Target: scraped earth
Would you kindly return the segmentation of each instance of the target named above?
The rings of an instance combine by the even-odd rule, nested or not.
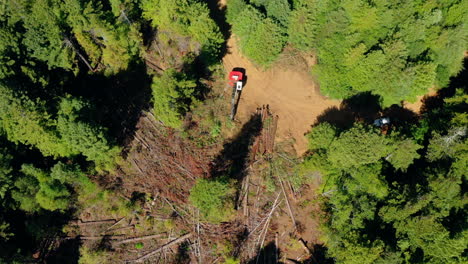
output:
[[[294,147],[298,155],[302,155],[307,149],[307,141],[303,134],[309,131],[312,124],[316,121],[316,117],[328,108],[335,106],[339,106],[340,101],[328,99],[320,94],[318,88],[307,71],[292,69],[288,69],[277,64],[272,66],[267,70],[263,70],[257,67],[246,58],[241,55],[239,50],[236,45],[235,36],[232,36],[228,41],[228,52],[222,60],[227,72],[237,67],[244,68],[247,76],[247,82],[242,92],[237,112],[236,119],[242,123],[245,123],[259,106],[268,105],[274,114],[279,116],[277,136],[277,141],[283,141],[292,138],[294,139]]]

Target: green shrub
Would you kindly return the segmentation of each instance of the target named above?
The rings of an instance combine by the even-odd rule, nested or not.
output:
[[[135,244],[135,249],[142,249],[144,246],[144,244],[140,242]]]
[[[270,18],[265,17],[260,11],[251,6],[247,6],[242,13],[238,15],[233,23],[233,31],[239,39],[240,47],[241,51],[254,62],[262,66],[266,67],[272,64],[281,52],[286,42],[285,29],[276,22]]]
[[[81,264],[105,264],[110,263],[110,261],[106,252],[98,250],[93,250],[83,245],[80,248],[80,257],[78,263]]]
[[[164,72],[162,76],[154,77],[152,87],[154,108],[153,109],[155,116],[167,126],[178,129],[181,127],[182,123],[181,119],[190,108],[191,103],[195,100],[196,84],[194,80],[190,79],[183,73],[178,72],[173,69],[169,69]]]
[[[199,179],[191,190],[189,200],[194,206],[198,208],[202,217],[207,221],[215,223],[227,220],[233,214],[233,199],[234,189],[231,184],[225,179],[210,180],[206,179]]]

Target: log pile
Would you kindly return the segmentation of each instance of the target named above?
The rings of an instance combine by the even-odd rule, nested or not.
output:
[[[262,123],[262,129],[259,136],[256,138],[252,148],[252,155],[251,162],[255,161],[257,155],[269,155],[273,153],[276,133],[278,122],[278,115],[273,115],[270,111],[268,105],[257,109],[256,114],[259,115]]]

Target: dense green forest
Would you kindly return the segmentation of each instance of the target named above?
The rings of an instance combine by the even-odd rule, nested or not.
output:
[[[245,55],[261,66],[270,66],[278,57],[285,45],[290,45],[306,52],[312,51],[317,55],[318,63],[312,70],[318,79],[323,94],[335,98],[346,98],[360,92],[368,91],[381,96],[383,105],[388,106],[399,103],[404,100],[414,101],[417,95],[425,94],[429,88],[442,87],[448,84],[449,78],[460,71],[462,66],[463,51],[467,49],[467,1],[369,1],[271,0],[233,0],[228,3],[228,20],[232,25],[232,32],[238,37],[241,49]]]
[[[314,127],[309,135],[310,147],[313,153],[299,168],[300,173],[307,175],[311,171],[319,170],[324,179],[321,190],[324,201],[324,208],[328,213],[323,229],[330,256],[334,257],[338,263],[463,263],[467,261],[466,246],[468,235],[466,228],[467,210],[466,183],[466,166],[468,162],[467,125],[467,95],[466,90],[458,89],[453,96],[445,98],[443,105],[426,112],[416,124],[411,125],[400,121],[402,125],[384,136],[377,128],[357,122],[350,127],[338,127],[326,122],[321,123]]]
[[[33,263],[35,251],[52,233],[62,237],[66,232],[65,226],[87,207],[116,217],[139,213],[139,200],[156,198],[143,193],[144,199],[122,199],[118,188],[105,188],[113,176],[125,177],[130,141],[139,139],[135,135],[142,113],[150,113],[162,128],[162,135],[154,141],[173,141],[182,150],[182,140],[200,154],[212,145],[223,146],[222,128],[236,125],[212,109],[221,96],[209,96],[214,82],[224,82],[225,74],[221,60],[226,52],[226,42],[232,33],[242,53],[261,69],[273,67],[286,47],[315,57],[317,62],[310,70],[325,96],[343,100],[342,115],[358,112],[353,106],[375,104],[374,115],[398,116],[391,109],[399,109],[402,101],[412,102],[432,89],[440,92],[420,115],[409,112],[396,118],[390,130],[384,133],[372,124],[373,118],[357,118],[345,124],[328,120],[325,112],[307,135],[310,149],[299,164],[286,165],[295,172],[287,177],[296,186],[305,186],[314,179],[321,182],[319,196],[324,215],[320,226],[327,259],[339,263],[468,263],[467,167],[468,161],[468,96],[466,74],[463,63],[468,47],[468,0],[390,0],[249,0],[228,0],[226,9],[219,9],[217,0],[10,0],[0,3],[0,263]],[[240,206],[235,204],[239,194],[238,169],[248,154],[235,154],[227,167],[210,174],[224,174],[208,179],[194,179],[185,201],[198,215],[203,227],[215,229],[233,219]],[[74,262],[48,256],[43,263],[111,263],[112,250],[92,249],[82,246]],[[226,263],[240,263],[239,253],[227,246],[221,250]],[[192,231],[174,225],[164,224],[172,231],[178,228],[182,235]],[[180,216],[181,206],[168,203],[174,215]],[[241,142],[243,152],[249,152],[251,141]],[[177,263],[189,263],[190,259],[181,253]],[[167,150],[171,158],[176,158],[175,151]],[[196,162],[184,156],[187,162]],[[175,188],[167,186],[169,193]]]

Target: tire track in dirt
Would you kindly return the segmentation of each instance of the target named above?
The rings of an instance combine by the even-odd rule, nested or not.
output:
[[[263,70],[257,67],[246,58],[241,55],[235,40],[235,35],[228,40],[228,51],[223,60],[224,66],[228,74],[235,66],[246,69],[247,82],[242,92],[236,117],[236,120],[245,123],[255,111],[257,107],[264,105],[269,105],[272,113],[279,116],[277,136],[277,141],[281,141],[294,138],[294,147],[298,155],[302,155],[307,149],[307,141],[304,134],[310,130],[311,125],[315,122],[317,117],[325,110],[330,107],[339,106],[340,101],[327,99],[318,92],[318,90],[309,73],[288,68],[277,64],[272,66],[267,70]]]

